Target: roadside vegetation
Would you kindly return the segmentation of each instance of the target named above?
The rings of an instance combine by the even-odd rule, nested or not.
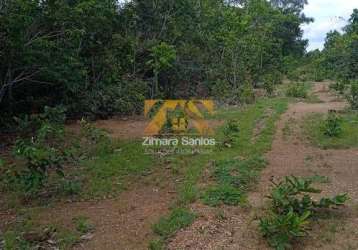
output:
[[[290,103],[301,102],[318,103],[322,101],[312,92],[313,82],[329,79],[334,82],[329,88],[350,105],[346,110],[310,115],[304,122],[304,132],[314,145],[323,148],[358,148],[358,105],[357,58],[358,10],[354,10],[343,32],[329,32],[323,51],[306,52],[307,40],[303,39],[302,25],[314,21],[302,13],[306,0],[288,1],[284,0],[206,1],[178,0],[134,0],[130,1],[104,0],[46,1],[11,0],[0,2],[0,215],[9,220],[0,221],[0,249],[71,249],[92,239],[97,229],[91,218],[83,215],[73,216],[67,224],[40,220],[41,211],[66,203],[120,199],[121,193],[143,183],[157,187],[173,181],[173,199],[165,213],[151,227],[153,240],[145,243],[152,250],[165,249],[170,241],[180,230],[190,226],[199,216],[190,208],[196,203],[220,209],[227,206],[250,207],[248,196],[259,183],[261,171],[266,167],[265,153],[270,151],[276,130],[275,125]],[[118,117],[125,118],[143,113],[143,102],[148,99],[159,100],[148,117],[152,117],[165,99],[213,99],[218,106],[214,115],[205,114],[205,119],[223,122],[215,131],[216,146],[207,147],[209,154],[146,154],[141,139],[113,139],[107,131],[96,127],[96,120]],[[270,246],[279,249],[289,249],[309,234],[309,224],[327,209],[341,207],[348,199],[348,194],[339,194],[331,198],[322,197],[318,202],[310,195],[321,191],[312,187],[313,182],[328,184],[330,178],[317,174],[310,177],[287,177],[275,185],[270,195],[271,203],[257,227]],[[171,110],[162,132],[171,133],[174,125],[172,119],[183,118],[188,126],[189,118],[183,110]],[[284,135],[293,133],[288,122],[284,129]]]

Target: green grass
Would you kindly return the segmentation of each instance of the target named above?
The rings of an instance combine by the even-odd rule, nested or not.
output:
[[[331,137],[324,134],[325,115],[320,114],[316,114],[310,115],[305,119],[303,127],[305,134],[313,144],[321,148],[326,149],[334,149],[353,148],[358,147],[358,113],[352,113],[346,113],[341,115],[341,127],[342,131],[341,134],[336,137]]]
[[[79,231],[75,229],[74,230],[63,227],[59,225],[53,225],[51,224],[46,226],[42,225],[35,224],[32,220],[32,218],[28,217],[29,213],[28,211],[26,216],[23,215],[21,219],[16,222],[12,227],[12,228],[6,231],[3,236],[4,244],[4,250],[12,250],[16,249],[27,250],[36,249],[38,242],[34,241],[27,241],[25,235],[29,234],[36,235],[31,237],[42,239],[41,238],[46,239],[43,243],[50,239],[56,242],[56,246],[60,249],[69,249],[80,240],[80,238],[84,233]]]
[[[133,141],[131,142],[120,142],[116,143],[114,152],[110,152],[100,155],[98,158],[81,163],[84,167],[80,174],[84,175],[84,186],[82,189],[82,196],[90,198],[105,196],[109,194],[111,195],[115,195],[126,188],[128,177],[138,176],[139,175],[148,172],[154,164],[154,159],[149,155],[145,155],[140,141]]]
[[[170,237],[178,230],[191,224],[194,220],[196,216],[195,214],[184,208],[177,208],[173,210],[172,210],[168,217],[162,217],[157,223],[153,225],[153,231],[160,236],[165,239],[169,238]]]
[[[220,184],[222,185],[212,186],[207,189],[203,195],[202,199],[204,204],[211,206],[217,206],[222,205],[222,204],[235,206],[236,205],[243,204],[246,202],[246,198],[242,191],[239,189],[231,185],[225,184]]]
[[[95,227],[94,226],[90,221],[88,217],[83,216],[79,216],[74,218],[73,217],[73,221],[75,225],[76,230],[80,233],[83,234],[89,233],[89,232],[93,231]]]
[[[246,160],[239,160],[239,159],[220,161],[215,164],[213,174],[217,185],[206,190],[202,198],[204,203],[211,206],[217,206],[222,204],[233,205],[245,204],[246,200],[246,192],[256,184],[261,170],[265,167],[266,163],[262,157],[253,156]]]

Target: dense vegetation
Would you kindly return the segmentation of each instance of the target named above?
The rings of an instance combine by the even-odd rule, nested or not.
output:
[[[115,114],[125,115],[141,111],[143,98],[166,98],[215,96],[234,102],[252,101],[252,88],[262,84],[269,89],[278,82],[292,60],[303,55],[307,41],[302,39],[300,24],[312,21],[303,15],[302,11],[306,0],[294,1],[273,0],[269,2],[264,0],[240,0],[236,1],[216,0],[134,0],[124,4],[115,0],[46,0],[7,0],[0,3],[0,111],[10,116],[26,113],[35,113],[42,112],[45,105],[51,106],[62,105],[67,109],[67,113],[74,117],[80,116],[105,117]]]

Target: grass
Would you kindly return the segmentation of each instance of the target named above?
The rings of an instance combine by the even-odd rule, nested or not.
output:
[[[304,121],[303,127],[305,134],[313,144],[321,148],[326,149],[336,149],[353,148],[358,147],[358,113],[350,112],[352,113],[345,113],[341,115],[341,127],[342,131],[340,135],[336,137],[331,137],[325,134],[324,132],[325,116],[321,114],[313,114],[308,116]]]
[[[196,216],[195,214],[184,208],[177,208],[173,210],[172,210],[170,214],[166,217],[162,217],[157,223],[153,225],[153,231],[164,239],[166,239],[170,237],[178,230],[191,224],[194,220]]]
[[[80,233],[82,234],[86,234],[94,230],[95,227],[94,226],[90,221],[88,217],[82,216],[77,217],[73,218],[73,221],[75,225],[76,230]]]
[[[227,160],[216,163],[214,167],[214,177],[217,184],[206,190],[202,198],[204,203],[211,206],[217,206],[222,204],[233,205],[245,204],[246,200],[245,192],[254,186],[258,178],[260,170],[265,167],[266,163],[264,159],[260,157],[253,156],[246,160]]]
[[[10,230],[5,231],[3,236],[4,244],[4,250],[9,250],[18,249],[25,250],[36,249],[40,245],[46,249],[55,246],[59,249],[69,249],[80,240],[80,237],[85,233],[75,229],[71,229],[58,225],[54,225],[50,224],[45,226],[34,223],[31,217],[29,217],[30,212],[26,212],[24,216],[14,224]],[[52,240],[53,244],[49,244],[48,240]],[[82,225],[79,229],[83,229]]]
[[[100,197],[108,195],[115,195],[126,188],[126,180],[129,177],[137,176],[148,172],[154,164],[154,159],[149,155],[145,155],[140,141],[133,141],[131,142],[117,142],[114,152],[111,152],[100,155],[98,158],[84,162],[82,165],[85,166],[81,173],[84,177],[84,187],[81,195],[87,198]]]

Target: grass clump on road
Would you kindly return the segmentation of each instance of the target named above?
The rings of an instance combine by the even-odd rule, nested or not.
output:
[[[246,160],[228,160],[217,162],[214,166],[214,171],[213,176],[217,184],[205,191],[202,198],[204,203],[211,206],[217,206],[222,204],[229,205],[235,205],[244,204],[246,201],[246,197],[245,192],[256,183],[260,172],[266,164],[265,160],[261,157],[254,156]]]
[[[194,220],[196,216],[195,214],[194,214],[190,211],[184,208],[176,208],[166,217],[162,217],[157,223],[153,225],[153,231],[160,236],[165,239],[169,238],[171,236],[178,230],[191,224]]]

